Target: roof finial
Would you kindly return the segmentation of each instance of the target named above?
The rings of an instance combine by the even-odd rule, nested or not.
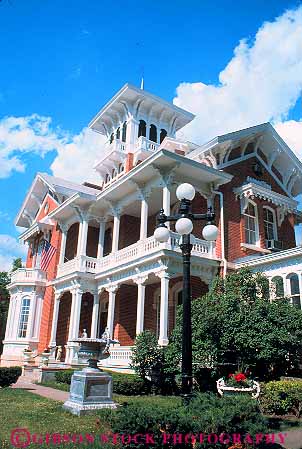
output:
[[[141,87],[140,85],[141,90],[144,90],[144,79],[142,76],[141,83]]]

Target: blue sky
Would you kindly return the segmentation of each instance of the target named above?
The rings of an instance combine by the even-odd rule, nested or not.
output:
[[[189,0],[159,1],[155,0],[105,2],[98,0],[84,1],[34,0],[0,0],[0,31],[1,45],[0,70],[0,266],[7,263],[6,252],[16,256],[20,251],[15,239],[17,233],[13,221],[36,172],[45,171],[72,178],[73,155],[77,155],[88,163],[95,157],[95,136],[91,136],[85,128],[92,117],[111,96],[127,81],[138,86],[143,73],[147,90],[197,113],[200,121],[186,131],[191,140],[202,142],[220,133],[268,120],[273,122],[281,134],[300,156],[302,155],[301,72],[302,56],[297,39],[302,26],[301,2],[281,0],[228,1]],[[215,120],[208,124],[206,104],[209,111],[215,109]],[[247,101],[251,103],[248,115],[243,103]],[[262,99],[258,104],[252,99],[255,95]],[[231,119],[237,110],[239,119]],[[81,181],[80,174],[76,173],[76,180]],[[89,148],[89,154],[85,154],[84,148]],[[276,47],[284,50],[277,53]],[[222,115],[222,108],[228,116]]]

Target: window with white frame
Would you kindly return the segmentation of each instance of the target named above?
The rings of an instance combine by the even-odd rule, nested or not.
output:
[[[299,309],[301,309],[301,302],[300,295],[299,280],[298,276],[296,273],[292,273],[287,276],[288,282],[289,280],[290,293],[291,301],[292,305],[298,308]]]
[[[26,336],[28,324],[29,315],[30,307],[30,299],[28,298],[23,298],[22,301],[20,316],[18,330],[18,337],[21,338],[25,338]]]
[[[264,207],[263,210],[264,227],[265,233],[265,239],[268,240],[277,240],[277,237],[275,215],[274,211],[268,207]]]
[[[273,299],[284,298],[285,294],[283,278],[280,276],[276,276],[271,279],[272,293],[272,295]]]
[[[246,209],[244,213],[244,221],[245,239],[245,243],[255,245],[258,243],[258,234],[259,236],[258,227],[258,223],[257,210],[256,205],[251,202],[249,202]]]

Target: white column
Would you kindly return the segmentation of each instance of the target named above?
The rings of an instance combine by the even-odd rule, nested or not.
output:
[[[120,215],[117,211],[114,216],[113,234],[112,241],[112,250],[111,252],[113,253],[117,251],[118,251],[119,237],[120,219]]]
[[[144,317],[145,295],[145,287],[146,289],[145,283],[148,277],[146,276],[147,277],[142,277],[134,280],[134,281],[137,285],[138,289],[137,296],[137,309],[136,330],[136,335],[138,335],[142,333],[144,329]]]
[[[56,292],[54,300],[54,305],[52,321],[51,333],[50,342],[50,346],[54,347],[55,345],[56,347],[56,336],[58,320],[60,303],[60,294],[57,294]]]
[[[27,339],[31,339],[33,337],[34,325],[34,321],[36,309],[36,292],[33,292],[32,296],[30,300],[30,306],[28,322],[27,326],[26,337]]]
[[[81,310],[82,296],[83,292],[78,288],[75,288],[72,292],[72,302],[70,319],[68,341],[78,338],[79,334],[80,314]]]
[[[77,249],[77,256],[78,258],[81,254],[82,245],[81,241],[82,237],[82,222],[79,222],[78,236]]]
[[[8,330],[8,338],[11,339],[16,339],[18,323],[19,323],[18,317],[17,312],[18,314],[18,306],[20,302],[20,299],[18,295],[15,295],[13,298],[12,309],[11,317]]]
[[[85,256],[86,255],[87,243],[88,229],[89,221],[89,217],[87,214],[83,214],[81,232],[81,255]]]
[[[160,311],[160,332],[159,337],[158,344],[165,347],[168,343],[168,308],[169,288],[169,284],[170,274],[164,271],[156,275],[161,278],[161,288]]]
[[[12,296],[10,297],[9,306],[8,315],[7,319],[5,336],[5,340],[9,340],[8,339],[10,335],[10,331],[12,324],[13,310],[15,306],[15,303],[14,296]]]
[[[98,325],[99,313],[99,304],[100,300],[98,292],[94,293],[94,299],[92,315],[91,329],[91,333],[90,337],[93,338],[97,338]]]
[[[114,285],[106,288],[106,290],[109,294],[108,312],[107,321],[107,327],[109,331],[110,335],[111,339],[112,337],[113,339],[114,323],[115,301],[117,289],[118,289],[118,285]]]
[[[170,214],[170,191],[167,184],[163,188],[163,207],[165,215],[169,216]],[[170,227],[170,223],[168,222],[167,221],[166,225],[169,229]]]
[[[302,272],[300,273],[298,273],[299,283],[300,301],[301,309],[302,311]]]
[[[99,233],[98,246],[97,253],[97,257],[98,259],[103,257],[104,246],[104,242],[105,230],[106,223],[105,219],[101,219],[100,221],[99,219],[99,226],[100,224]]]
[[[139,122],[135,119],[132,116],[127,122],[126,142],[127,153],[128,152],[134,152],[134,146],[138,137],[138,132]]]
[[[66,226],[61,225],[60,227],[61,229],[61,244],[60,253],[59,264],[63,264],[64,263],[65,251],[66,249],[67,233],[68,230]]]
[[[140,240],[143,240],[147,238],[147,234],[148,216],[148,206],[147,199],[145,196],[141,201],[141,212],[140,231]]]

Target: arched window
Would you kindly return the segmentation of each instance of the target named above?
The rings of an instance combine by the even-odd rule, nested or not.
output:
[[[113,142],[114,138],[114,134],[113,132],[110,136],[110,144]]]
[[[122,173],[124,170],[124,164],[122,163],[120,163],[118,169],[118,173]]]
[[[299,309],[301,309],[301,300],[300,296],[299,279],[297,274],[296,273],[292,273],[287,276],[287,278],[289,282],[291,301],[292,305],[298,308]]]
[[[263,218],[264,222],[265,238],[267,240],[277,240],[277,233],[275,215],[274,211],[270,208],[268,207],[264,207],[263,210]]]
[[[165,129],[161,129],[160,134],[160,143],[162,143],[162,142],[167,135],[167,131]]]
[[[110,175],[107,173],[105,177],[105,184],[107,184],[110,180]]]
[[[149,140],[150,140],[154,142],[157,142],[157,129],[155,125],[153,124],[150,125],[150,129]]]
[[[30,305],[30,299],[28,298],[23,298],[22,300],[20,316],[19,320],[18,331],[18,338],[25,338],[27,333],[28,321],[29,317]]]
[[[273,299],[284,298],[285,294],[284,287],[283,278],[280,276],[276,276],[271,279],[272,287],[273,291],[272,292]]]
[[[127,127],[127,123],[126,120],[123,124],[122,131],[122,141],[125,142],[126,142],[126,137]]]
[[[146,122],[144,120],[140,120],[139,122],[138,137],[142,136],[146,137]]]
[[[244,221],[245,239],[245,243],[255,245],[258,243],[259,237],[258,225],[257,208],[255,204],[251,202],[248,202],[248,205],[245,211],[244,216]]]
[[[119,140],[120,138],[120,128],[117,128],[116,135],[116,139]]]
[[[106,256],[111,253],[112,249],[112,239],[113,231],[111,225],[110,227],[106,229],[104,239],[104,245],[103,256]]]
[[[117,170],[116,169],[112,169],[112,177],[111,175],[112,180],[116,175],[117,177]]]

